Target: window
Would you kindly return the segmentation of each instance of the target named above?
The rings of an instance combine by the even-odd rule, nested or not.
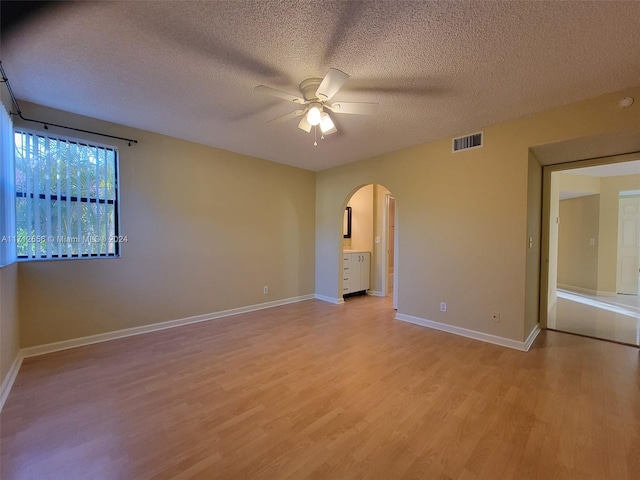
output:
[[[82,258],[87,257],[113,257],[119,255],[118,214],[118,169],[117,152],[115,148],[86,144],[76,141],[23,131],[15,131],[15,154],[16,245],[18,259]]]

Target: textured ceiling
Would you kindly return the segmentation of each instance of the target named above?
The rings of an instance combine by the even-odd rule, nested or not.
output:
[[[473,132],[489,124],[640,84],[640,2],[530,2],[304,1],[271,0],[198,2],[162,1],[64,2],[48,8],[36,8],[32,2],[18,2],[17,6],[2,0],[1,62],[19,99],[312,170],[319,170],[440,138]],[[381,105],[376,116],[332,115],[339,131],[313,147],[313,136],[296,128],[297,122],[265,123],[270,119],[294,110],[296,105],[252,91],[260,83],[298,95],[297,85],[307,77],[322,77],[331,66],[347,72],[352,78],[335,97],[335,101],[377,102]]]

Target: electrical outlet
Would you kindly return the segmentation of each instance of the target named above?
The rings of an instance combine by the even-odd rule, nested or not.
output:
[[[445,302],[441,302],[440,305],[440,311],[442,312],[446,312],[447,310],[447,304]]]
[[[263,288],[263,294],[268,294],[269,288],[266,284]]]
[[[496,323],[500,323],[500,312],[496,311],[495,311],[491,313],[492,321]]]

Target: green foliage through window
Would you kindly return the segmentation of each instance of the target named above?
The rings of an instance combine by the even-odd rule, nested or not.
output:
[[[119,255],[118,220],[118,172],[117,151],[112,148],[84,144],[74,141],[27,132],[15,131],[16,242],[18,258],[26,259],[113,256]]]

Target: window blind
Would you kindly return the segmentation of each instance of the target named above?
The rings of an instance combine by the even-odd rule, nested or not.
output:
[[[0,106],[0,213],[0,266],[4,266],[14,262],[16,258],[15,228],[14,161],[13,125],[10,116],[4,107]]]
[[[119,252],[118,231],[118,194],[117,183],[118,175],[117,152],[114,148],[87,144],[72,140],[16,130],[15,144],[16,240],[18,258],[37,259],[117,256]]]

